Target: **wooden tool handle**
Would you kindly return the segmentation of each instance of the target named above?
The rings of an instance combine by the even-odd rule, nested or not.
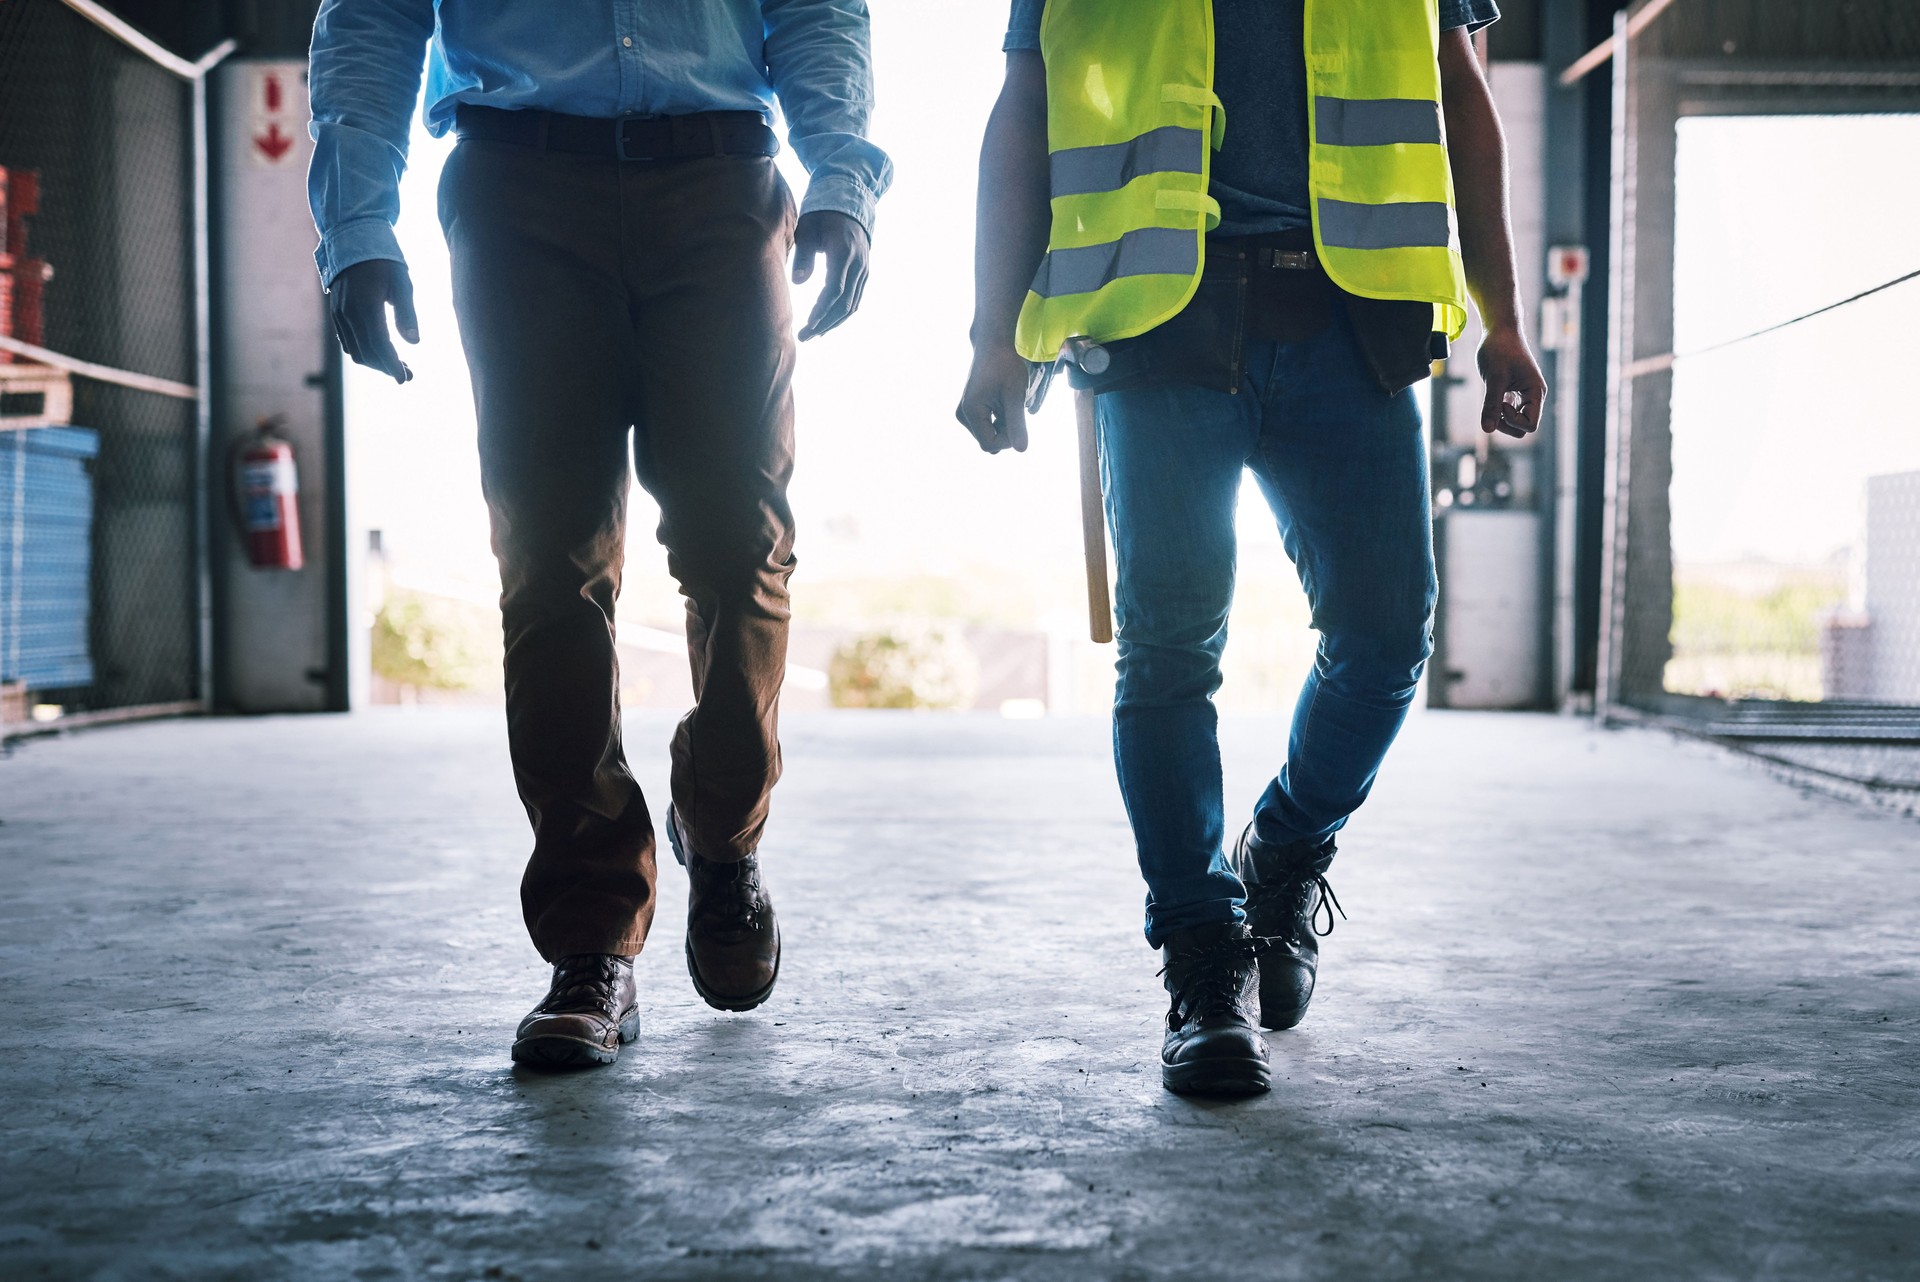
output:
[[[1075,397],[1080,467],[1080,490],[1091,638],[1096,644],[1113,641],[1112,611],[1109,593],[1105,528],[1097,427],[1094,409],[1094,394],[1076,390]]]

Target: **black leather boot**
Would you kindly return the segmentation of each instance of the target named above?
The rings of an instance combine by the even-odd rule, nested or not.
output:
[[[636,1039],[638,1028],[636,992],[631,958],[607,954],[581,954],[561,958],[555,963],[549,993],[520,1023],[512,1049],[512,1060],[534,1068],[564,1068],[613,1063],[622,1044]]]
[[[1331,933],[1336,909],[1345,916],[1325,877],[1336,850],[1332,836],[1277,846],[1262,842],[1250,822],[1236,845],[1232,864],[1249,893],[1244,910],[1250,932],[1268,942],[1260,963],[1260,1024],[1273,1030],[1292,1028],[1304,1018],[1317,981],[1318,938]],[[1324,909],[1324,929],[1317,921]]]
[[[706,859],[693,848],[673,808],[668,809],[667,830],[674,857],[688,870],[690,890],[686,953],[688,969],[697,992],[710,1006],[727,1011],[749,1011],[766,1001],[778,980],[781,949],[777,918],[761,878],[757,856],[750,855],[731,863]]]
[[[1251,1013],[1258,972],[1259,943],[1242,922],[1177,931],[1168,936],[1163,947],[1165,987],[1172,997],[1163,1049],[1163,1085],[1181,1094],[1240,1095],[1263,1093],[1270,1088],[1270,1069],[1266,1048]]]

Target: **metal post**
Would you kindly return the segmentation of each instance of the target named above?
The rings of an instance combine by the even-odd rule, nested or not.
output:
[[[1630,222],[1634,216],[1632,124],[1630,69],[1630,30],[1627,10],[1617,11],[1614,21],[1609,280],[1609,330],[1607,368],[1607,452],[1603,499],[1602,588],[1594,712],[1604,719],[1619,700],[1626,602],[1625,591],[1632,404],[1632,385],[1623,372],[1632,358],[1634,289],[1634,238]]]
[[[211,710],[213,703],[214,615],[212,595],[212,466],[210,456],[212,436],[210,190],[209,116],[207,106],[207,75],[238,48],[235,40],[227,39],[193,64],[192,93],[193,238],[195,319],[195,380],[197,387],[195,429],[195,506],[194,545],[196,588],[196,693],[202,709]]]
[[[1585,277],[1570,279],[1555,307],[1562,327],[1556,348],[1555,367],[1557,405],[1553,441],[1555,480],[1553,535],[1553,705],[1562,711],[1573,711],[1571,696],[1575,662],[1575,574],[1580,422],[1579,378],[1583,347],[1581,323]]]
[[[192,131],[196,413],[195,417],[194,542],[196,596],[196,694],[203,709],[211,710],[213,695],[213,617],[210,528],[211,480],[209,454],[211,438],[211,324],[209,230],[207,81],[203,74],[192,80]]]

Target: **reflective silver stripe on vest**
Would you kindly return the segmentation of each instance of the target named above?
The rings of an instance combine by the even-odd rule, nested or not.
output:
[[[1192,275],[1199,269],[1199,236],[1193,229],[1141,228],[1124,234],[1119,240],[1083,247],[1052,250],[1045,256],[1031,288],[1042,299],[1094,292],[1110,282],[1126,277],[1157,274]]]
[[[1320,198],[1317,205],[1321,244],[1331,247],[1365,250],[1431,246],[1446,247],[1451,237],[1447,204],[1439,202],[1412,202],[1368,204]]]
[[[1198,174],[1203,170],[1207,141],[1202,131],[1166,125],[1142,134],[1126,142],[1069,149],[1051,153],[1051,196],[1058,197],[1119,190],[1140,175],[1166,172]]]
[[[1322,144],[1338,146],[1373,146],[1397,144],[1441,144],[1442,138],[1439,104],[1435,101],[1411,99],[1345,99],[1318,95],[1314,101],[1314,126],[1316,139]]]

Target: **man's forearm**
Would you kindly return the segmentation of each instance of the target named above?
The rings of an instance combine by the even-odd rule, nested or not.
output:
[[[1448,32],[1443,39],[1441,58],[1446,129],[1463,258],[1468,287],[1488,330],[1517,329],[1522,321],[1508,207],[1508,184],[1504,136],[1490,92],[1464,32]]]
[[[315,258],[325,281],[359,260],[401,257],[392,228],[398,212],[398,186],[405,163],[413,111],[418,99],[422,64],[435,19],[432,0],[325,0],[315,21],[309,78],[315,150],[309,176],[309,202],[322,241]]]
[[[1044,69],[1038,53],[1009,54],[1007,80],[990,116],[983,141],[978,180],[975,280],[976,308],[970,335],[975,346],[1012,345],[1019,311],[1047,245],[1050,217]]]
[[[762,0],[766,65],[788,127],[789,142],[811,176],[802,211],[831,210],[851,216],[871,233],[876,203],[892,182],[892,163],[883,151],[867,139],[873,96],[869,19],[865,0]]]

